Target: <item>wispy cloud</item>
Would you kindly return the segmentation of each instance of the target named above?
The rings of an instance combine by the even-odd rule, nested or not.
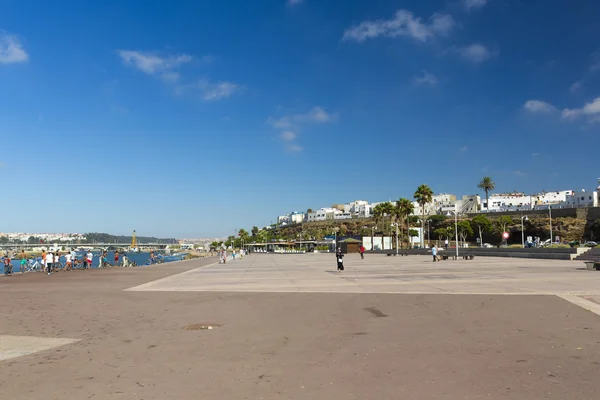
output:
[[[266,122],[273,127],[279,129],[284,129],[297,128],[299,124],[306,122],[323,123],[334,122],[339,118],[339,114],[327,112],[326,110],[321,107],[315,106],[305,114],[286,115],[278,117],[269,117]]]
[[[580,108],[566,108],[562,110],[562,119],[573,120],[581,118],[586,118],[590,122],[595,123],[600,122],[600,97],[598,97],[593,100]]]
[[[422,70],[422,75],[420,76],[415,76],[413,79],[415,84],[420,85],[429,85],[433,86],[437,84],[438,80],[436,76],[432,74],[427,72],[426,70]]]
[[[21,63],[25,62],[29,59],[29,55],[24,49],[19,39],[15,36],[7,34],[0,30],[0,64],[6,64]]]
[[[182,94],[191,89],[200,92],[201,98],[206,101],[214,101],[227,98],[242,90],[242,86],[236,83],[227,81],[213,82],[207,79],[202,79],[192,83],[178,83],[183,80],[181,73],[177,71],[180,66],[195,61],[195,64],[207,64],[213,61],[214,57],[209,55],[197,58],[187,54],[165,55],[155,52],[148,52],[128,50],[118,50],[117,53],[123,61],[123,63],[149,75],[158,77],[164,82],[173,86],[176,94]]]
[[[322,108],[317,106],[313,108],[306,114],[302,114],[294,116],[294,120],[302,122],[303,121],[308,121],[321,123],[332,122],[336,121],[338,118],[338,113],[329,113]]]
[[[521,177],[525,176],[525,173],[523,171],[517,170],[513,173],[515,173],[515,175]]]
[[[292,7],[300,4],[303,3],[303,0],[287,0],[287,4]]]
[[[310,123],[317,124],[331,123],[336,121],[339,117],[338,113],[327,112],[323,107],[315,106],[306,113],[285,115],[274,117],[272,116],[267,119],[266,123],[274,128],[281,131],[279,138],[285,145],[285,149],[289,152],[298,152],[304,149],[295,143],[298,138],[297,132],[301,130],[303,126]],[[278,112],[282,109],[279,105]]]
[[[477,63],[481,63],[486,61],[498,55],[498,51],[489,48],[481,44],[476,43],[464,47],[458,48],[457,51],[462,58],[470,62]]]
[[[197,83],[196,87],[200,90],[202,98],[206,101],[214,101],[222,99],[227,98],[240,91],[242,88],[241,86],[235,83],[226,81],[213,83],[206,80],[202,80]]]
[[[438,36],[443,36],[449,34],[456,24],[452,16],[445,14],[434,14],[426,21],[407,10],[402,9],[397,11],[392,19],[368,20],[347,29],[343,35],[343,40],[350,40],[359,42],[380,37],[396,38],[402,36],[409,37],[421,42],[426,42]]]
[[[459,148],[460,153],[461,152],[467,152],[468,150],[468,146],[465,145]]]
[[[282,140],[287,141],[292,141],[296,138],[296,134],[294,132],[290,131],[286,131],[282,133],[281,134],[280,136]]]
[[[574,93],[578,91],[582,88],[583,84],[583,80],[578,80],[571,85],[569,90],[570,90],[571,93]]]
[[[147,74],[152,75],[160,73],[169,74],[181,65],[192,61],[193,57],[187,54],[171,55],[162,56],[156,53],[151,52],[147,52],[127,50],[118,50],[117,52],[125,64],[133,67]]]
[[[462,3],[466,10],[469,11],[474,8],[481,8],[485,6],[488,2],[488,0],[462,0]]]
[[[600,70],[600,49],[595,51],[590,55],[591,61],[591,63],[589,68],[590,72],[595,72],[599,70]]]
[[[539,153],[536,152],[535,151],[532,155],[533,159],[534,158],[539,156]]]
[[[531,113],[546,114],[552,113],[558,110],[556,107],[546,102],[538,100],[529,100],[523,105],[523,109]]]

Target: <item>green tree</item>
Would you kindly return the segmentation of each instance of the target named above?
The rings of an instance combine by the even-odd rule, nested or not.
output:
[[[238,235],[241,240],[246,241],[247,241],[248,237],[249,237],[249,233],[244,229],[240,229],[238,232]]]
[[[457,227],[458,229],[458,233],[463,243],[466,242],[466,238],[474,234],[473,230],[469,221],[465,220],[462,220],[458,222]]]
[[[406,223],[406,228],[407,236],[408,238],[408,230],[410,229],[409,225],[408,218],[414,211],[414,206],[413,202],[408,199],[404,198],[400,198],[396,203],[395,209],[397,217],[400,221],[400,228],[401,226],[400,232],[402,236],[401,244],[404,240],[403,228],[402,223]]]
[[[489,192],[494,190],[495,188],[495,183],[493,182],[491,177],[487,176],[483,177],[477,187],[485,192],[486,196],[486,207],[489,212]]]
[[[507,231],[509,225],[515,224],[514,223],[514,221],[512,217],[507,215],[503,215],[494,220],[494,224],[498,232],[502,233]]]
[[[257,226],[253,226],[251,230],[252,237],[256,237],[259,231],[259,228]]]
[[[486,216],[482,214],[478,214],[471,220],[471,224],[478,230],[479,234],[480,242],[480,246],[483,246],[483,240],[482,235],[484,231],[488,231],[491,230],[492,225],[490,221]]]
[[[433,191],[428,185],[424,184],[418,187],[414,194],[414,198],[420,206],[422,210],[421,227],[422,234],[425,230],[424,225],[425,227],[425,204],[432,202]],[[424,236],[425,235],[421,234],[421,247],[424,247]]]

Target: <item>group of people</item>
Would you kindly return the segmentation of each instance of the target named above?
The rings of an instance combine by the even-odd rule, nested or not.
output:
[[[226,249],[222,249],[222,250],[218,252],[219,259],[219,263],[221,263],[226,264],[228,255],[227,256],[227,251]],[[240,249],[239,255],[241,260],[246,253],[245,249]],[[233,250],[232,251],[232,259],[235,260],[236,258],[236,253],[235,249]]]
[[[66,271],[70,271],[74,269],[86,269],[92,267],[94,259],[93,253],[89,250],[79,258],[74,248],[63,254],[59,250],[54,251],[43,249],[41,256],[39,260],[40,267],[35,269],[50,275],[63,267]],[[10,275],[13,273],[12,261],[8,252],[1,258],[4,265],[4,275]],[[28,268],[28,257],[23,249],[20,256],[20,271],[25,272]],[[113,266],[108,262],[106,250],[99,257],[99,267]],[[135,265],[128,258],[124,253],[122,259],[122,266],[127,267]],[[115,251],[114,258],[114,265],[118,266],[120,261],[119,251]],[[61,257],[64,257],[65,263],[63,266],[61,263]]]

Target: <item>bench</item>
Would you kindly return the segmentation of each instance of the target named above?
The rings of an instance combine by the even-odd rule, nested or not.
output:
[[[586,268],[589,270],[600,270],[600,262],[596,261],[585,261]]]
[[[447,255],[442,255],[441,258],[442,256],[442,260],[448,260],[449,256]]]

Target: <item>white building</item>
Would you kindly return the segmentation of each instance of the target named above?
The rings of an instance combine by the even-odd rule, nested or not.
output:
[[[341,211],[333,208],[320,208],[319,210],[307,213],[307,221],[310,222],[318,221],[333,220],[335,214],[344,214]]]
[[[585,192],[587,191],[583,190],[579,192],[574,192],[573,191],[571,195],[567,195],[565,201],[558,204],[558,207],[563,208],[591,207],[598,207],[598,191]]]
[[[305,217],[305,213],[301,212],[295,212],[295,211],[287,215],[279,216],[277,220],[279,225],[284,225],[301,223],[304,221]]]
[[[536,195],[532,196],[533,205],[535,206],[553,204],[563,203],[567,201],[567,196],[572,196],[576,193],[572,190],[565,190],[563,191],[543,192]]]
[[[489,212],[509,211],[513,211],[521,209],[531,209],[533,204],[532,200],[532,196],[516,192],[515,193],[493,194],[489,196]],[[482,202],[482,211],[487,213],[488,207],[484,199]]]
[[[452,194],[441,193],[432,196],[432,202],[425,204],[425,215],[445,214],[450,210],[453,212],[457,203],[456,196]],[[422,209],[418,202],[414,201],[413,203],[414,209],[413,215],[417,215],[417,216],[422,214]]]
[[[354,217],[370,217],[372,208],[368,201],[357,200],[350,203],[344,204],[344,213],[350,213]]]

